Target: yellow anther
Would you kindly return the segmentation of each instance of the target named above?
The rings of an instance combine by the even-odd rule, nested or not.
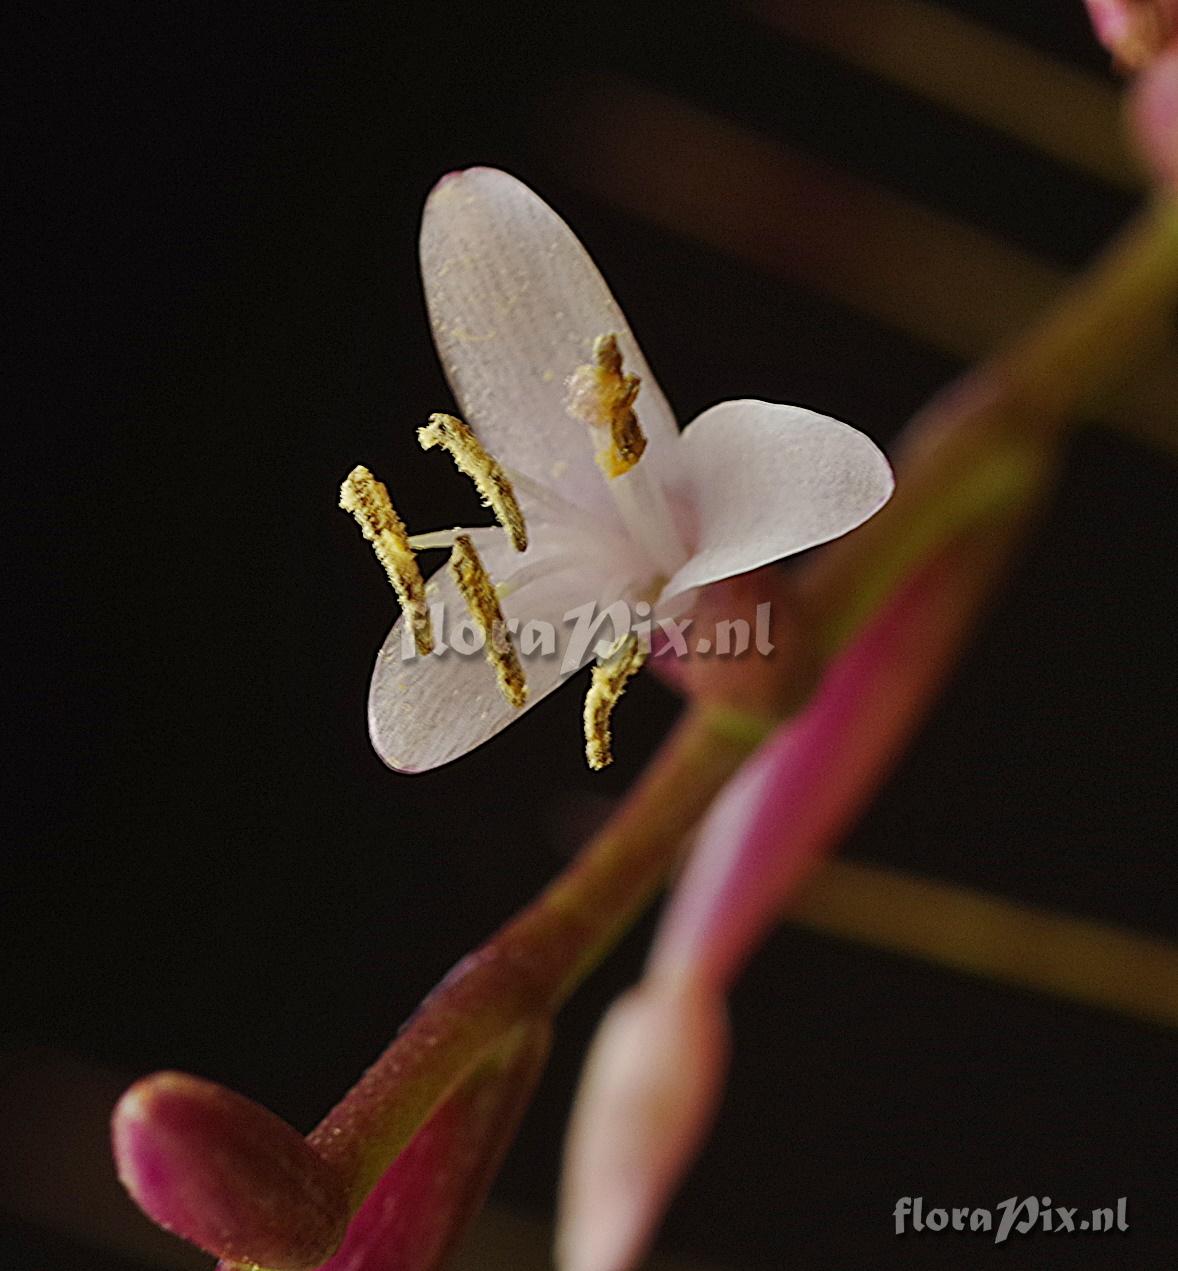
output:
[[[514,548],[521,553],[527,548],[527,533],[524,518],[509,479],[499,464],[485,449],[472,430],[463,421],[446,414],[433,414],[428,425],[418,429],[418,439],[424,450],[439,446],[448,451],[461,471],[473,480],[485,506],[489,507],[508,534]]]
[[[636,466],[648,444],[633,409],[641,382],[639,376],[622,372],[623,362],[616,335],[598,336],[593,347],[593,364],[578,366],[568,381],[567,410],[573,417],[597,430],[608,432],[609,444],[596,455],[597,464],[611,480]]]
[[[495,668],[501,691],[509,704],[517,708],[522,707],[527,699],[527,687],[524,672],[506,627],[495,587],[469,536],[460,533],[456,537],[449,563],[450,572],[472,615],[483,631],[487,661]]]
[[[647,657],[647,649],[632,632],[622,640],[606,661],[600,662],[592,669],[592,681],[584,703],[584,726],[587,762],[591,769],[600,770],[612,762],[610,725],[612,713],[630,678],[640,669]]]
[[[356,466],[341,486],[340,507],[354,515],[366,539],[371,543],[395,591],[407,621],[411,624],[418,653],[424,656],[433,650],[433,636],[424,582],[404,524],[393,507],[386,487],[364,466]]]

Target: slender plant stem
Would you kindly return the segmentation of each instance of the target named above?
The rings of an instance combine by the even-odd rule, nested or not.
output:
[[[787,911],[786,922],[834,937],[920,959],[961,972],[1048,993],[1170,1028],[1178,1028],[1178,947],[1158,937],[1081,917],[1056,912],[999,895],[868,863],[839,860],[826,863],[802,889]]]
[[[439,1101],[457,1088],[474,1063],[525,1017],[550,1015],[608,951],[649,900],[677,862],[686,837],[720,789],[765,737],[771,722],[711,707],[690,707],[618,814],[561,876],[485,944],[458,964],[429,996],[387,1050],[310,1136],[316,1149],[342,1173],[356,1207]]]
[[[829,657],[859,628],[913,567],[960,532],[1023,504],[1043,478],[1042,465],[1052,442],[1083,408],[1111,393],[1165,337],[1178,297],[1178,204],[1161,197],[1146,207],[1088,272],[1075,281],[1063,298],[1007,350],[960,378],[915,417],[902,435],[896,458],[897,490],[890,503],[860,529],[823,549],[798,576],[798,590],[821,654]]]

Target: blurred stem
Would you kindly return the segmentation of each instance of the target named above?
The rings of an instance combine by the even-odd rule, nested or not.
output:
[[[915,957],[962,972],[1051,994],[1172,1028],[1178,1027],[1178,949],[1161,939],[1090,919],[1057,913],[1012,899],[858,861],[826,862],[788,907],[786,921],[828,935]]]
[[[1108,394],[1149,355],[1167,343],[1178,297],[1178,204],[1168,194],[1154,197],[1091,268],[1074,281],[1056,306],[987,370],[1005,382],[1006,400],[1021,403],[1023,411],[1038,409],[1045,417],[1061,419]]]
[[[981,609],[1003,575],[1028,521],[1023,515],[961,535],[912,572],[830,664],[806,708],[779,729],[721,798],[724,805],[705,821],[687,867],[662,918],[647,973],[686,979],[723,996],[805,877],[842,839],[880,786],[933,705]]]
[[[674,867],[685,839],[716,794],[765,737],[773,721],[701,705],[688,710],[618,814],[561,876],[478,950],[459,963],[425,1001],[373,1067],[312,1133],[311,1142],[343,1175],[355,1208],[441,1100],[457,1088],[474,1065],[525,1017],[543,1017],[555,1011],[638,915]]]
[[[965,375],[914,417],[901,439],[896,457],[897,489],[892,501],[860,529],[823,549],[798,576],[798,589],[820,652],[828,657],[855,632],[909,571],[960,532],[993,517],[998,520],[1033,497],[1061,430],[1083,407],[1113,391],[1147,355],[1165,341],[1178,297],[1178,204],[1161,198],[1150,204],[1052,310],[1004,352]]]

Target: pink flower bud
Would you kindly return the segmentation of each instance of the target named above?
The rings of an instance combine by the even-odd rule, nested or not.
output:
[[[1138,145],[1150,166],[1163,182],[1178,192],[1178,42],[1174,47],[1161,57],[1142,74],[1134,88],[1130,101],[1131,120]]]
[[[557,1243],[560,1271],[624,1271],[638,1264],[662,1217],[667,1200],[690,1164],[713,1121],[727,1067],[729,1051],[728,1023],[723,997],[688,979],[654,976],[625,995],[607,1013],[591,1049],[573,1113],[565,1154]]]
[[[1086,0],[1091,20],[1098,38],[1112,52],[1118,68],[1127,72],[1136,72],[1148,65],[1178,34],[1178,0]]]
[[[335,1251],[348,1219],[342,1185],[333,1171],[294,1128],[258,1104],[223,1087],[182,1073],[162,1072],[139,1081],[122,1096],[112,1115],[112,1138],[119,1178],[137,1203],[154,1221],[212,1254],[228,1260],[256,1263],[276,1271],[301,1271],[318,1266]]]

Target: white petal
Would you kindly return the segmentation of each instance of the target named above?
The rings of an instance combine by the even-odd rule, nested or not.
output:
[[[664,597],[744,572],[842,535],[872,516],[889,499],[894,483],[888,460],[868,437],[846,424],[796,406],[741,400],[721,403],[704,412],[683,431],[679,448],[695,516],[694,551],[691,559],[669,580]]]
[[[599,569],[580,560],[556,557],[551,569],[531,578],[500,602],[505,620],[517,619],[521,632],[528,622],[550,623],[555,633],[556,655],[546,655],[541,647],[524,654],[519,636],[512,638],[527,678],[528,698],[524,708],[511,707],[500,694],[496,674],[482,650],[462,655],[453,646],[424,657],[413,654],[411,638],[405,647],[402,618],[395,624],[378,655],[369,694],[369,731],[375,749],[388,766],[407,773],[429,770],[461,756],[495,735],[593,658],[590,647],[574,669],[561,670],[573,628],[562,621],[569,610],[596,598],[603,583]],[[468,620],[468,610],[445,566],[433,574],[426,587],[436,633],[449,647],[457,624]],[[499,531],[485,530],[471,534],[485,566],[497,584],[540,557],[534,548],[521,556],[512,549]],[[439,631],[437,605],[444,607],[444,623]]]
[[[569,227],[536,195],[512,176],[494,169],[474,168],[442,178],[426,203],[421,236],[422,274],[435,340],[445,371],[466,418],[499,462],[555,489],[582,506],[608,506],[610,500],[585,427],[566,414],[566,380],[578,366],[589,362],[595,337],[617,333],[626,369],[643,378],[636,409],[649,443],[643,462],[673,481],[677,425],[600,273]]]

